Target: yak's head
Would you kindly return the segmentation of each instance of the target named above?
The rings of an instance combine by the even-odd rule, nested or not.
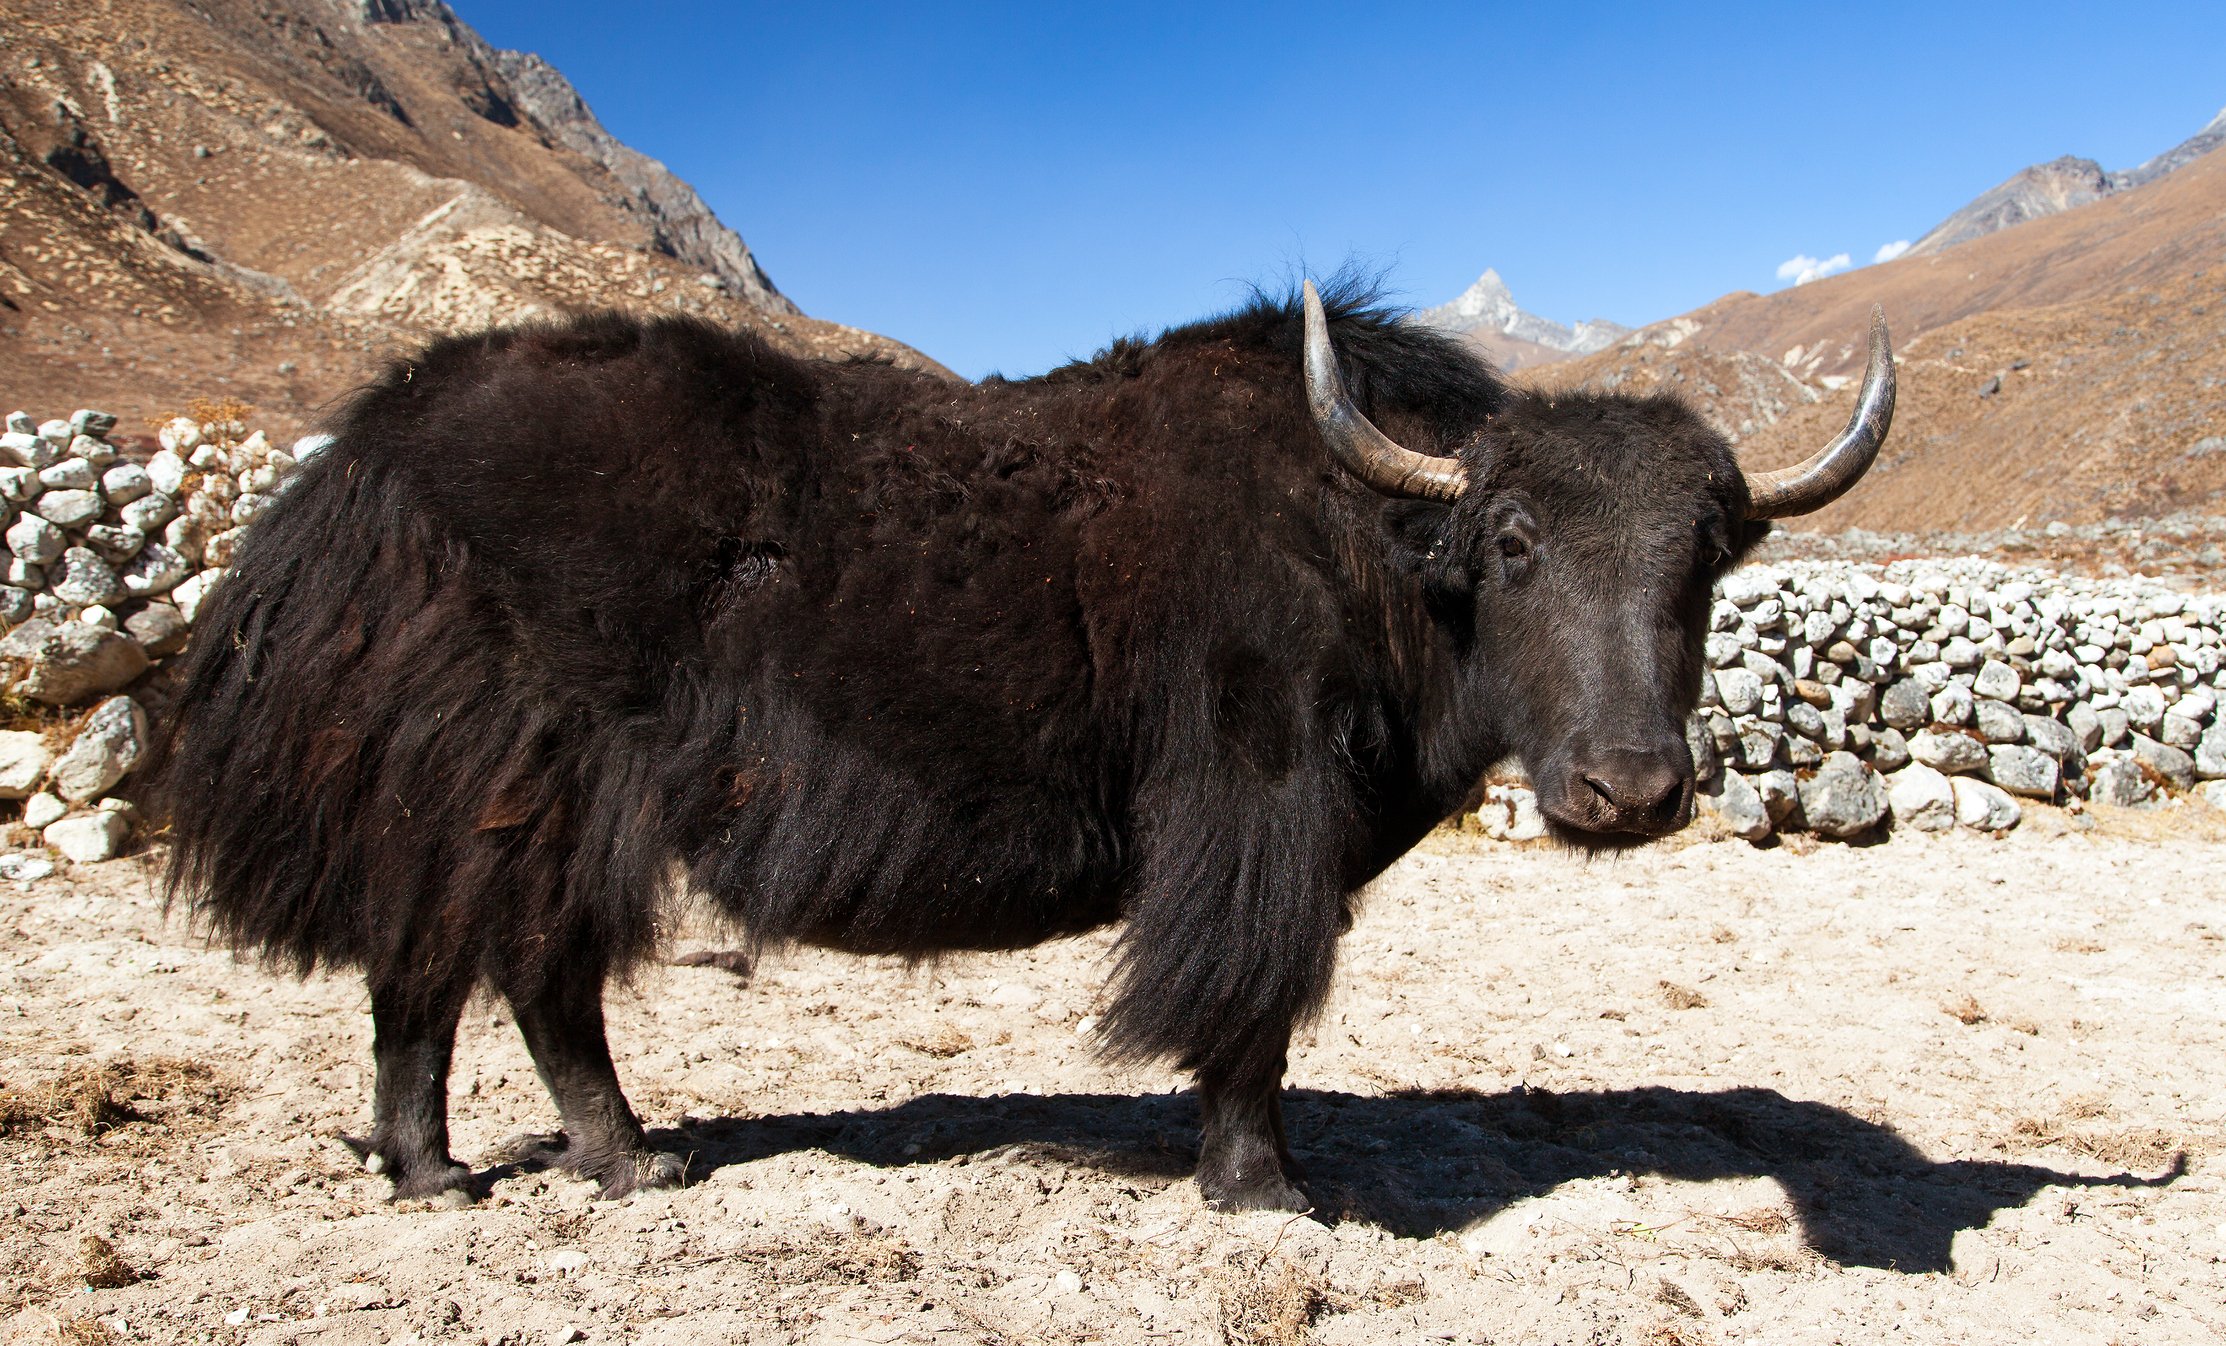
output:
[[[1454,457],[1415,453],[1392,441],[1355,408],[1346,392],[1312,284],[1305,290],[1307,390],[1317,427],[1344,466],[1380,493],[1416,502],[1395,510],[1433,612],[1458,651],[1465,734],[1522,758],[1549,826],[1562,840],[1595,849],[1629,845],[1676,830],[1691,818],[1695,772],[1684,731],[1698,695],[1713,583],[1768,531],[1768,520],[1814,511],[1849,489],[1871,464],[1891,422],[1895,379],[1884,319],[1874,312],[1868,373],[1850,424],[1838,438],[1804,463],[1774,472],[1744,474],[1726,441],[1675,398],[1515,394]]]

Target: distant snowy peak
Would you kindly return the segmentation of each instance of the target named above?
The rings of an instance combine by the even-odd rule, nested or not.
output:
[[[1921,256],[2037,218],[2059,213],[2160,178],[2226,143],[2226,110],[2222,110],[2201,131],[2169,150],[2129,170],[2108,173],[2094,160],[2070,156],[2028,167],[1953,213],[1911,246],[1905,255]]]
[[[1448,303],[1421,311],[1417,316],[1423,322],[1460,334],[1489,331],[1573,355],[1588,354],[1606,347],[1631,330],[1602,318],[1566,325],[1527,312],[1519,306],[1495,269],[1488,269],[1466,291]]]

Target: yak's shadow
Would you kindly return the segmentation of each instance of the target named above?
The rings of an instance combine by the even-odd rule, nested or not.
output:
[[[1376,1097],[1298,1088],[1284,1095],[1289,1128],[1318,1208],[1328,1218],[1359,1218],[1406,1237],[1426,1237],[1471,1225],[1515,1201],[1581,1178],[1626,1171],[1689,1180],[1770,1176],[1790,1194],[1808,1247],[1840,1263],[1925,1273],[1948,1270],[1954,1234],[1986,1225],[1999,1210],[2023,1204],[2045,1187],[2150,1187],[2168,1184],[2185,1172],[2184,1157],[2161,1177],[2088,1177],[2028,1164],[1971,1161],[1931,1162],[1892,1130],[1832,1107],[1754,1087],[1702,1093],[1650,1088],[1596,1093],[1416,1091]],[[1082,1164],[1134,1178],[1167,1182],[1187,1175],[1197,1143],[1197,1109],[1192,1096],[1080,1094],[982,1097],[933,1094],[883,1109],[699,1121],[652,1135],[657,1147],[688,1154],[692,1173],[813,1148],[886,1168],[1019,1147],[1047,1165]]]

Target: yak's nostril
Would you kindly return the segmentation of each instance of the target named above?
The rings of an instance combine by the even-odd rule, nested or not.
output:
[[[1682,797],[1686,782],[1685,772],[1658,758],[1633,754],[1628,760],[1583,771],[1582,780],[1616,813],[1628,815],[1658,812]]]

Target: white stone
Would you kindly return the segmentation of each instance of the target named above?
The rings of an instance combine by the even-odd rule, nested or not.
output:
[[[24,513],[9,526],[4,536],[8,548],[17,561],[42,567],[59,559],[68,546],[67,536],[51,523],[35,514]]]
[[[82,527],[99,519],[106,505],[97,491],[73,489],[51,490],[46,491],[26,508],[58,527],[66,529]]]
[[[23,816],[24,825],[34,830],[41,830],[68,814],[68,806],[58,796],[46,791],[39,791],[26,798]]]
[[[266,509],[273,500],[271,496],[257,493],[241,494],[234,502],[231,511],[232,521],[237,525],[244,525],[250,522]]]
[[[101,703],[87,719],[76,740],[51,769],[55,793],[68,802],[86,802],[104,794],[140,763],[148,740],[148,728],[145,713],[131,696],[114,696]]]
[[[1980,696],[2006,702],[2014,700],[2023,682],[2019,675],[2009,664],[1989,658],[1981,667],[1974,681],[1974,691]]]
[[[79,458],[65,458],[37,472],[43,490],[93,490],[98,482],[98,476],[91,464]]]
[[[1715,673],[1716,691],[1725,710],[1734,715],[1752,714],[1760,704],[1763,687],[1762,680],[1753,672],[1745,668],[1724,668]]]
[[[1956,821],[1956,801],[1950,777],[1921,763],[1913,762],[1887,777],[1889,806],[1895,825],[1927,832],[1942,832],[1952,829]]]
[[[1997,786],[1984,781],[1959,776],[1950,781],[1956,803],[1956,819],[1965,826],[1981,831],[1996,832],[2007,830],[2016,826],[2021,816],[2021,810],[2015,799]]]
[[[178,454],[166,449],[152,456],[146,465],[145,470],[153,489],[168,495],[176,496],[182,493],[184,480],[191,469],[185,459]]]
[[[23,503],[34,499],[44,489],[35,472],[28,468],[19,467],[0,467],[0,499],[15,503]]]
[[[114,612],[106,606],[96,605],[83,609],[79,614],[78,620],[83,624],[105,630],[113,631],[118,629],[119,620]]]
[[[225,573],[220,569],[208,569],[195,574],[179,584],[171,594],[172,601],[189,624],[196,622],[199,609]]]
[[[117,571],[118,582],[126,594],[136,597],[148,597],[167,592],[181,583],[192,574],[192,562],[165,544],[148,543]]]
[[[1959,733],[1942,733],[1926,730],[1909,737],[1908,744],[1910,754],[1918,762],[1950,775],[1979,771],[1986,766],[1988,760],[1986,747],[1970,736]]]
[[[179,416],[166,423],[158,430],[157,437],[161,448],[188,455],[202,444],[202,432],[200,424],[188,417]]]
[[[154,535],[177,516],[178,506],[172,498],[157,492],[151,492],[121,507],[119,513],[124,524],[137,529],[144,535]]]
[[[163,528],[164,544],[191,564],[198,565],[203,561],[205,544],[211,530],[204,521],[190,515],[182,515],[169,521]]]
[[[97,863],[114,858],[129,835],[130,823],[121,813],[96,811],[51,823],[42,833],[45,843],[75,863]]]
[[[2060,765],[2054,757],[2035,748],[2019,744],[1999,744],[1988,748],[1988,779],[2009,793],[2047,800],[2054,798],[2061,779]]]
[[[119,505],[127,504],[148,494],[153,488],[149,472],[137,464],[126,462],[110,467],[100,477],[101,489],[111,503]]]
[[[1771,834],[1771,822],[1759,793],[1745,776],[1733,771],[1724,771],[1718,795],[1701,797],[1704,806],[1721,818],[1733,835],[1749,841],[1758,841]]]
[[[29,797],[49,768],[53,755],[40,733],[23,730],[0,731],[0,799],[24,799]]]

